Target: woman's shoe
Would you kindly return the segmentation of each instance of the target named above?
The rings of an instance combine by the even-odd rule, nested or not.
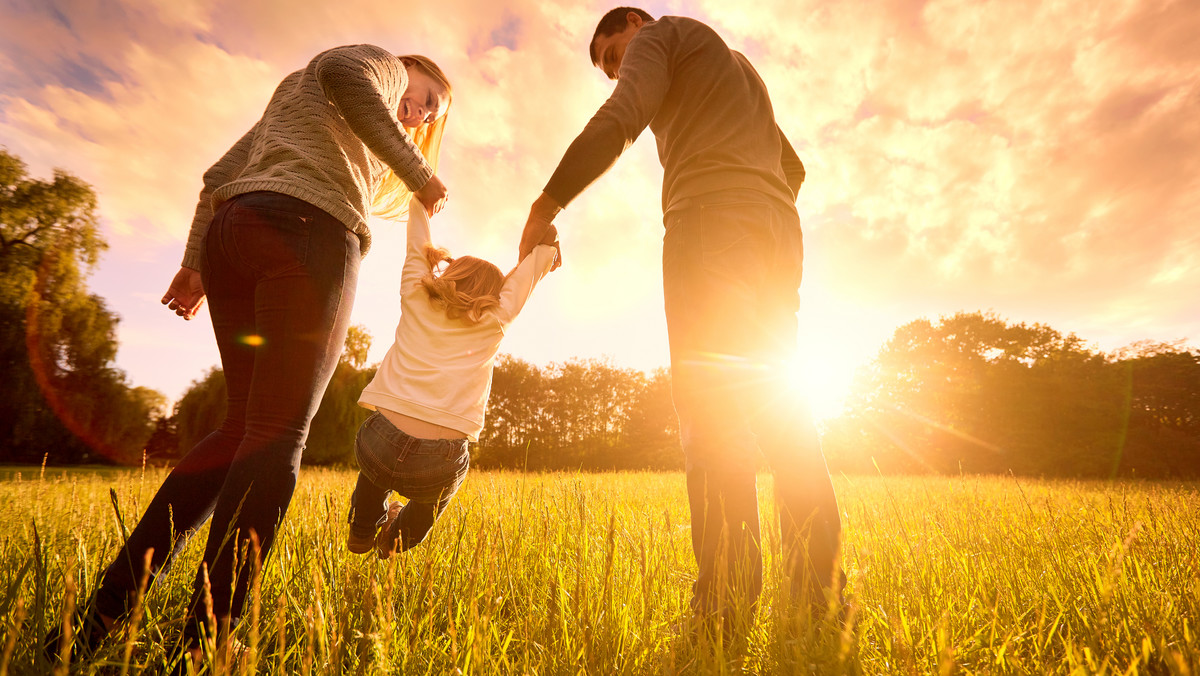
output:
[[[64,645],[65,635],[65,627],[62,622],[56,623],[48,632],[43,642],[43,653],[47,660],[53,663],[59,662],[65,653],[69,655],[69,661],[73,662],[84,659],[89,659],[99,648],[111,630],[115,620],[110,619],[106,620],[101,614],[93,610],[77,609],[71,619],[71,634],[69,647]]]

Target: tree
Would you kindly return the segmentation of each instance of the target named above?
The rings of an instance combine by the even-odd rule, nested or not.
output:
[[[371,342],[371,336],[363,325],[354,325],[349,328],[341,357],[312,422],[303,458],[304,464],[354,464],[354,445],[358,429],[371,412],[357,404],[362,391],[374,376],[375,368],[364,369]]]
[[[185,454],[220,425],[226,416],[227,390],[223,370],[218,367],[212,367],[199,379],[192,381],[188,389],[176,404],[172,415],[178,438],[178,454]]]
[[[1011,324],[991,314],[961,313],[932,322],[923,318],[898,328],[873,362],[856,377],[848,415],[832,422],[826,440],[835,469],[858,471],[956,473],[960,472],[1013,473],[1031,475],[1108,477],[1131,472],[1147,476],[1188,473],[1181,466],[1180,453],[1192,459],[1190,473],[1200,473],[1195,451],[1200,434],[1194,423],[1200,416],[1199,370],[1195,353],[1157,347],[1109,357],[1090,349],[1075,335],[1064,335],[1044,325]]]
[[[115,368],[117,317],[108,310],[103,300],[86,289],[86,277],[107,245],[98,230],[95,193],[85,182],[57,169],[51,182],[30,178],[22,160],[0,149],[0,327],[0,367],[4,384],[0,405],[0,459],[34,463],[45,457],[50,463],[104,462],[135,462],[140,459],[142,446],[153,430],[152,417],[166,399],[151,390],[129,387],[123,372]]]

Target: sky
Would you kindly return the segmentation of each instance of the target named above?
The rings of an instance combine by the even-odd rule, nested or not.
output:
[[[654,15],[685,15],[704,21],[755,64],[769,89],[778,122],[805,163],[809,175],[797,201],[805,233],[806,267],[801,293],[800,376],[819,414],[834,413],[856,367],[869,361],[900,324],[965,311],[990,311],[1011,322],[1041,322],[1107,352],[1140,340],[1200,342],[1200,49],[1200,5],[1192,0],[846,0],[701,0],[642,3]],[[65,169],[94,186],[108,249],[88,282],[120,318],[118,364],[133,385],[152,387],[174,400],[219,360],[206,313],[185,323],[158,303],[181,258],[204,171],[258,119],[277,82],[327,47],[364,42],[433,58],[450,76],[455,90],[438,173],[452,191],[449,206],[433,220],[434,239],[455,253],[482,256],[506,269],[514,265],[525,216],[568,145],[612,90],[586,49],[598,18],[614,5],[568,0],[385,2],[374,0],[0,0],[0,145],[23,159],[38,178]],[[575,358],[604,358],[619,366],[648,370],[668,364],[661,286],[661,175],[651,132],[647,129],[615,167],[557,218],[565,263],[538,288],[501,350],[542,366]],[[353,319],[375,336],[370,360],[383,358],[398,318],[403,226],[373,220],[373,249],[363,262]]]

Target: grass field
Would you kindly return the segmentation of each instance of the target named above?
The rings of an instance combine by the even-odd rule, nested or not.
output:
[[[559,674],[796,673],[824,674],[1033,673],[1190,674],[1200,668],[1200,495],[1195,484],[1043,482],[1009,478],[910,478],[838,477],[835,482],[844,518],[844,560],[853,604],[849,624],[815,619],[788,603],[775,585],[777,526],[766,517],[767,587],[749,642],[740,650],[678,634],[673,628],[684,615],[694,570],[681,474],[534,475],[475,472],[424,546],[387,562],[346,552],[344,519],[352,473],[306,469],[240,636],[252,649],[239,665],[248,673]],[[32,469],[0,480],[0,674],[48,673],[37,646],[71,593],[85,599],[123,536],[109,495],[112,487],[129,528],[164,476],[158,470],[96,473]],[[174,648],[201,545],[198,538],[148,595],[135,629],[107,643],[94,663],[72,666],[73,673],[132,673],[160,671]],[[769,515],[770,477],[763,476],[760,502]]]

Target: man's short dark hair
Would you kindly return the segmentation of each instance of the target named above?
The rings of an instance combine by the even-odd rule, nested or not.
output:
[[[628,25],[627,14],[632,12],[640,16],[644,21],[654,21],[653,17],[642,9],[630,7],[618,7],[608,12],[600,19],[592,39],[589,45],[589,52],[594,65],[598,64],[598,56],[595,52],[595,41],[602,36],[607,37],[624,31]]]

